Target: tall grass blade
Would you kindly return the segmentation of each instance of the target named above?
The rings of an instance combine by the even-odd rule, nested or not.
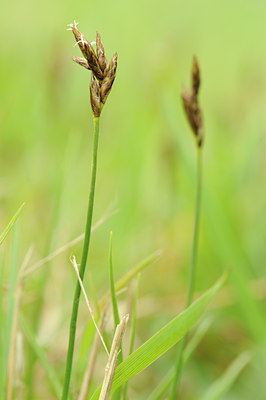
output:
[[[4,352],[5,332],[4,330],[5,322],[3,304],[3,296],[4,274],[4,253],[2,252],[0,256],[0,371],[4,371]],[[0,372],[0,400],[4,400],[5,386],[4,374]]]
[[[111,391],[110,393],[112,393],[124,383],[132,378],[151,364],[175,344],[180,340],[197,321],[203,313],[215,294],[224,283],[228,275],[227,271],[216,283],[197,300],[191,304],[188,308],[166,325],[153,336],[133,353],[121,364],[117,367],[114,378]],[[99,388],[94,394],[91,399],[96,400],[98,399],[101,388]]]
[[[184,351],[183,356],[183,365],[187,362],[194,351],[197,347],[211,325],[213,319],[208,317],[201,322],[192,338],[188,343]],[[147,400],[157,400],[161,399],[164,394],[166,393],[174,378],[175,374],[175,367],[172,367],[165,377],[162,380],[150,395]]]
[[[115,285],[114,280],[113,266],[112,255],[112,241],[113,233],[111,232],[110,236],[110,240],[109,259],[109,267],[110,285],[110,289],[112,302],[113,314],[115,327],[114,328],[115,330],[118,324],[119,326],[120,320],[118,306],[117,302]],[[119,355],[118,358],[119,360]]]
[[[148,256],[139,263],[134,267],[129,270],[126,274],[115,283],[115,291],[117,292],[126,286],[126,284],[134,278],[140,272],[157,260],[158,258],[162,253],[160,250],[158,250]],[[108,293],[100,300],[100,304],[101,308],[103,308],[109,299],[110,293]]]
[[[23,208],[25,204],[26,203],[23,203],[12,218],[0,236],[0,245],[2,244],[8,233],[16,221]]]
[[[133,309],[131,327],[130,345],[129,348],[129,355],[132,354],[134,348],[134,344],[136,327],[137,307],[137,302],[139,289],[139,285],[140,281],[141,273],[138,273],[136,288],[135,292]],[[127,398],[127,394],[128,382],[126,382],[125,385],[123,395],[123,399],[126,400]]]
[[[116,292],[117,292],[124,288],[133,278],[137,276],[137,274],[156,261],[161,254],[161,250],[158,250],[148,256],[131,269],[121,278],[115,284],[115,288]],[[91,325],[92,325],[90,320],[86,327],[81,341],[80,350],[80,356],[85,353],[93,339],[94,330]],[[100,299],[99,303],[100,309],[104,309],[110,299],[110,292],[108,292]]]
[[[20,316],[20,325],[25,336],[30,346],[38,359],[45,370],[51,386],[51,388],[58,399],[60,398],[61,390],[62,392],[62,387],[59,379],[58,379],[56,371],[52,365],[49,361],[42,347],[38,343],[35,337],[35,335],[28,323],[26,321],[22,314]]]
[[[110,239],[109,258],[109,268],[110,284],[110,288],[112,303],[113,312],[114,324],[114,331],[116,331],[116,329],[119,325],[120,323],[120,319],[117,301],[116,294],[114,278],[113,266],[112,253],[113,233],[111,231],[110,235]],[[122,343],[122,341],[119,347],[119,352],[118,352],[116,365],[118,365],[122,363],[123,359]],[[121,389],[120,387],[114,395],[114,400],[119,400],[121,395]]]
[[[13,244],[12,242],[11,258],[8,276],[8,287],[7,302],[6,321],[5,328],[6,332],[5,333],[4,356],[4,368],[3,373],[4,379],[6,382],[7,375],[8,361],[11,339],[12,325],[14,309],[15,299],[15,292],[17,275],[18,257],[18,242],[19,240],[18,235],[18,231],[17,226],[14,231]]]
[[[217,379],[208,389],[206,393],[202,396],[201,400],[217,400],[227,392],[233,384],[243,369],[252,359],[252,355],[250,351],[245,351],[236,358],[229,366],[220,378]]]

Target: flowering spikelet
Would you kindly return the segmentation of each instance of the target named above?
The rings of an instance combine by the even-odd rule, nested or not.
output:
[[[107,65],[107,60],[105,54],[104,47],[101,41],[101,38],[99,33],[97,30],[96,35],[96,52],[98,60],[99,65],[103,73],[105,72]]]
[[[106,76],[103,81],[101,87],[100,91],[101,95],[101,101],[104,105],[110,92],[114,81],[115,80],[117,65],[117,53],[115,53],[112,58],[110,62],[109,66],[106,73]]]
[[[92,73],[91,77],[90,88],[90,95],[91,105],[93,113],[96,118],[100,116],[101,110],[100,90],[99,82]]]
[[[77,24],[74,20],[74,24],[70,24],[69,26],[73,33],[77,44],[85,58],[76,57],[72,57],[73,61],[82,66],[88,70],[91,70],[92,73],[90,85],[90,92],[91,104],[94,117],[97,118],[100,116],[101,110],[106,101],[111,89],[116,76],[117,62],[117,53],[114,54],[110,62],[109,67],[108,65],[104,49],[99,32],[96,32],[96,53],[91,44],[79,30]]]
[[[193,61],[192,74],[192,91],[190,94],[185,87],[182,92],[182,98],[185,111],[189,122],[193,132],[196,138],[198,147],[201,147],[203,142],[203,131],[202,114],[201,109],[198,102],[198,93],[200,85],[200,73],[197,59],[194,55]]]

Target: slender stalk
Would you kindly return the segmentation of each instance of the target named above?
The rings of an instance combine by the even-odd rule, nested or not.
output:
[[[82,257],[79,273],[81,280],[83,281],[86,265],[90,241],[92,221],[94,198],[96,177],[97,163],[98,142],[99,134],[99,117],[95,118],[94,119],[93,151],[92,158],[91,179],[89,197],[87,217],[84,242],[83,246]],[[73,303],[69,334],[69,340],[67,357],[64,382],[62,395],[61,400],[67,400],[68,398],[69,388],[71,375],[73,358],[75,339],[76,331],[76,327],[78,312],[80,296],[81,292],[81,287],[79,281],[77,280]]]
[[[141,273],[138,273],[137,281],[136,286],[134,298],[134,301],[132,313],[131,331],[130,342],[129,351],[129,355],[133,353],[134,348],[135,334],[136,329],[137,309],[137,304],[139,288]],[[127,400],[128,396],[127,398],[128,380],[125,384],[123,394],[123,400]]]
[[[192,248],[191,261],[189,275],[189,283],[187,299],[186,305],[188,308],[192,301],[195,284],[196,269],[198,248],[199,229],[200,215],[201,202],[202,180],[202,147],[198,145],[197,150],[197,182],[196,193],[195,214],[193,236]],[[177,356],[175,372],[172,389],[170,397],[170,400],[175,400],[177,397],[178,386],[181,374],[183,362],[183,354],[184,350],[187,340],[188,335],[186,334],[182,340],[180,344],[179,349]]]

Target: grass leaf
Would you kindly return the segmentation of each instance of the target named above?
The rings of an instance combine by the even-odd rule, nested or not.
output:
[[[125,287],[127,283],[133,279],[137,274],[153,263],[161,254],[161,252],[162,251],[158,250],[148,256],[144,259],[138,264],[134,267],[129,270],[122,278],[115,283],[115,288],[116,292],[120,290]],[[100,305],[102,309],[106,303],[107,302],[109,297],[109,293],[107,293],[100,301]]]
[[[17,278],[18,253],[18,244],[19,240],[17,226],[14,232],[14,236],[12,246],[11,255],[11,259],[8,274],[8,285],[7,302],[5,320],[5,330],[4,353],[4,372],[3,370],[4,380],[7,376],[8,362],[10,348],[12,327],[14,311],[15,297],[15,293]]]
[[[0,245],[1,245],[8,233],[14,224],[16,220],[21,212],[23,207],[24,207],[25,203],[23,203],[12,218],[9,223],[4,230],[0,236]]]
[[[202,398],[202,400],[216,400],[218,399],[227,392],[239,375],[245,366],[251,361],[252,355],[250,351],[246,351],[241,354],[233,361],[222,375],[222,376],[217,379],[208,389],[205,394]]]
[[[137,281],[134,299],[133,309],[131,327],[130,345],[129,348],[129,355],[133,352],[134,346],[135,333],[136,327],[137,307],[137,303],[139,288],[141,273],[138,273]],[[123,399],[126,400],[127,398],[127,394],[128,382],[126,382],[123,394]]]
[[[115,332],[117,327],[120,323],[120,320],[118,306],[117,302],[115,286],[113,270],[112,251],[112,242],[113,234],[111,231],[110,235],[110,239],[109,260],[109,266],[110,284],[110,288],[112,303],[114,322],[114,330]],[[122,341],[119,348],[120,350],[117,357],[117,365],[121,364],[123,360]],[[114,400],[119,400],[121,395],[121,388],[119,388],[119,389],[114,395]]]
[[[113,235],[111,231],[110,237],[110,241],[109,258],[109,264],[110,284],[110,288],[112,303],[113,310],[114,322],[115,325],[114,330],[116,329],[117,325],[119,325],[120,321],[119,313],[118,308],[116,294],[114,279],[113,269],[112,254],[112,237]]]
[[[4,346],[5,341],[5,334],[4,330],[5,322],[3,304],[3,287],[4,281],[3,283],[4,267],[4,255],[2,252],[0,260],[0,371],[4,371],[4,357],[5,349],[4,351],[5,345]],[[5,388],[5,383],[4,374],[0,372],[0,400],[4,400]]]
[[[187,345],[184,351],[183,356],[183,365],[187,362],[194,351],[204,336],[211,325],[212,321],[212,318],[207,317],[200,323],[195,333],[192,338]],[[169,388],[175,375],[175,367],[172,367],[163,379],[162,379],[158,385],[149,396],[147,400],[159,400],[166,392]]]
[[[181,339],[196,322],[201,316],[217,291],[218,291],[225,281],[228,275],[227,271],[216,283],[197,300],[191,304],[188,308],[166,325],[153,336],[133,353],[121,364],[117,368],[114,377],[111,392],[112,393],[123,384],[145,369]],[[92,400],[98,400],[101,388],[99,388],[92,397]]]
[[[20,315],[20,324],[24,334],[37,357],[45,370],[53,391],[58,399],[60,398],[62,390],[62,387],[60,382],[57,376],[56,372],[54,368],[49,361],[44,351],[37,341],[34,333],[22,315]]]

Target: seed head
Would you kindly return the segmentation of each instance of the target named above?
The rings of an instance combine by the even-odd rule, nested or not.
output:
[[[74,24],[70,24],[69,26],[73,33],[77,44],[85,58],[76,57],[72,57],[73,61],[82,66],[88,70],[91,70],[92,76],[90,86],[90,93],[92,110],[95,117],[99,117],[102,107],[105,103],[110,92],[116,75],[117,63],[117,53],[115,53],[110,62],[108,67],[104,47],[101,40],[100,34],[96,31],[96,54],[91,44],[79,30],[77,27],[78,23],[74,22]]]
[[[116,76],[117,62],[117,53],[115,53],[112,58],[108,67],[106,77],[105,77],[101,86],[101,92],[100,90],[101,96],[101,101],[104,105],[110,92],[114,81]]]
[[[203,142],[203,131],[202,114],[201,109],[198,102],[198,93],[200,85],[200,75],[198,63],[196,57],[193,58],[192,79],[192,91],[190,94],[184,86],[182,93],[182,98],[185,111],[186,115],[191,127],[194,134],[196,138],[198,147],[201,147]]]
[[[104,74],[107,64],[107,60],[105,54],[104,47],[101,41],[101,38],[99,33],[97,30],[96,35],[96,52],[100,68]]]

